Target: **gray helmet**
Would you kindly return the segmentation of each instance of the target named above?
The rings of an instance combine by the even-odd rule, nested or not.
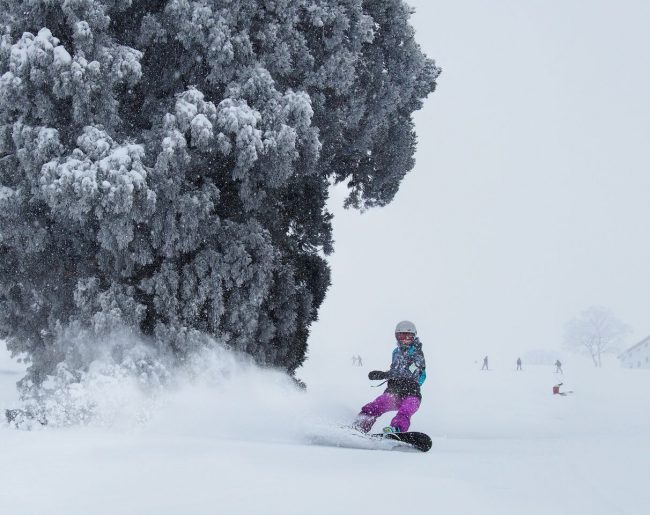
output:
[[[417,334],[416,325],[409,321],[405,320],[398,323],[395,329],[395,333],[403,333],[401,332],[412,333],[415,337]]]

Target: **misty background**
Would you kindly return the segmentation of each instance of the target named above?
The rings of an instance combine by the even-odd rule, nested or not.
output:
[[[388,366],[395,322],[408,317],[416,323],[429,362],[455,360],[459,366],[472,366],[487,353],[492,367],[513,367],[517,357],[531,350],[548,349],[562,355],[563,324],[591,305],[604,305],[631,328],[623,349],[650,334],[648,307],[650,287],[650,186],[648,137],[650,74],[650,4],[640,1],[563,1],[437,2],[409,1],[417,9],[411,20],[423,50],[443,68],[438,87],[415,117],[418,142],[415,171],[407,175],[391,205],[361,213],[342,209],[345,188],[334,189],[330,203],[334,216],[335,254],[331,256],[332,284],[311,334],[308,360],[299,375],[311,381],[350,362],[351,354],[361,354],[369,368]]]

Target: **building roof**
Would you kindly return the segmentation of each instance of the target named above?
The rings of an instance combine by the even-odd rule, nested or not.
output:
[[[637,348],[642,346],[642,345],[650,343],[650,336],[648,336],[636,344],[621,353],[618,357],[620,358],[631,352]]]

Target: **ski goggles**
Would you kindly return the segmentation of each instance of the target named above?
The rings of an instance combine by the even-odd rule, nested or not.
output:
[[[396,339],[400,342],[412,342],[416,336],[412,333],[408,332],[397,332],[399,333],[395,333]]]

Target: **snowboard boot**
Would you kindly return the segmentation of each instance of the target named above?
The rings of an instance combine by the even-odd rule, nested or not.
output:
[[[396,433],[400,433],[401,431],[398,427],[394,426],[387,426],[383,428],[383,433],[385,434]]]

